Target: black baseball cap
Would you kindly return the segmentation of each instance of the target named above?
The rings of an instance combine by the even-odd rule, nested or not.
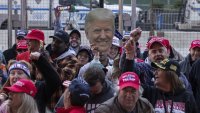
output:
[[[49,36],[49,38],[56,38],[60,40],[66,42],[64,43],[69,43],[69,37],[68,33],[63,30],[58,30],[60,31],[56,31],[53,36]]]
[[[78,34],[79,38],[81,38],[81,33],[78,31],[80,30],[74,29],[70,32],[69,36],[70,34],[70,36],[74,33]]]
[[[24,39],[27,34],[27,31],[25,30],[18,30],[16,34],[16,38],[19,39]]]
[[[179,77],[180,73],[180,67],[179,63],[173,60],[165,59],[163,60],[159,63],[153,62],[152,61],[151,66],[155,68],[159,68],[165,70],[170,70],[176,72],[176,73]]]
[[[78,56],[81,52],[86,51],[89,56],[89,62],[93,59],[93,55],[92,51],[89,46],[85,45],[86,46],[80,46],[80,49],[78,51],[76,56]]]

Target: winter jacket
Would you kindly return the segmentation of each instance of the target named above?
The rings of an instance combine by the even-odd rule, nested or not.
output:
[[[50,55],[52,52],[51,43],[49,44],[45,47],[46,52],[47,50]]]
[[[20,61],[18,60],[24,60],[30,63],[30,51],[27,51],[22,53],[18,55],[17,54],[16,60]]]
[[[6,60],[6,63],[10,62],[8,61],[12,59],[13,60],[15,60],[17,55],[16,49],[16,45],[15,43],[12,47],[4,51],[3,54]]]
[[[114,96],[114,90],[111,86],[111,83],[110,82],[106,80],[106,82],[104,83],[102,92],[96,95],[92,95],[88,102],[86,103],[85,107],[87,111],[87,113],[94,113],[94,110],[102,103],[108,100]]]
[[[170,54],[169,59],[179,62],[183,60],[184,58],[177,50],[176,51],[174,47],[170,46]]]
[[[61,54],[59,56],[55,56],[53,52],[52,53],[51,44],[49,44],[46,48],[46,49],[49,53],[51,57],[51,58],[55,64],[59,64],[59,62],[60,62],[66,57],[70,55],[76,56],[74,55],[76,55],[75,51],[69,49],[65,49],[67,50],[65,51]]]
[[[86,113],[86,111],[84,107],[82,106],[73,106],[67,109],[63,108],[58,108],[56,109],[56,113]]]
[[[95,113],[128,113],[128,112],[124,110],[121,106],[118,101],[117,96],[116,96],[101,104],[100,105],[95,111]],[[154,112],[153,108],[151,104],[147,99],[141,97],[140,96],[138,100],[132,113],[154,113]]]
[[[189,74],[192,67],[193,62],[192,61],[191,56],[192,55],[188,54],[183,61],[180,62],[180,66],[181,72],[183,72],[187,79],[189,79]]]
[[[102,103],[106,101],[114,96],[114,90],[111,86],[111,83],[110,82],[106,80],[106,82],[104,83],[102,92],[96,95],[91,96],[91,97],[87,103],[85,104],[85,108],[87,112],[88,113],[94,113],[94,110]],[[63,107],[64,106],[63,102],[64,100],[64,96],[62,95],[55,108],[56,109],[60,107]]]
[[[189,80],[192,86],[193,93],[197,104],[198,106],[198,110],[200,113],[200,59],[196,61],[193,65],[191,71],[189,75]]]
[[[184,89],[178,89],[174,92],[176,93],[169,92],[167,93],[160,90],[156,88],[151,86],[143,85],[144,90],[143,95],[144,97],[148,99],[153,106],[155,110],[156,113],[197,113],[197,109],[196,104],[194,98],[194,97],[191,93]],[[167,112],[165,111],[166,109],[167,111]],[[172,108],[170,107],[173,106]]]
[[[39,113],[45,113],[46,106],[49,101],[50,101],[51,97],[56,90],[58,88],[62,85],[58,74],[56,70],[54,68],[43,55],[41,55],[38,60],[34,61],[33,59],[33,62],[41,73],[43,77],[44,81],[36,81],[35,85],[37,88],[37,93],[35,97],[38,107]]]

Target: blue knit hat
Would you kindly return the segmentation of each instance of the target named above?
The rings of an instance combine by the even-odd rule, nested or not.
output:
[[[30,79],[31,74],[30,76],[30,71],[28,67],[21,63],[18,62],[13,64],[9,67],[9,73],[10,75],[10,71],[15,70],[13,69],[18,69],[22,70]]]

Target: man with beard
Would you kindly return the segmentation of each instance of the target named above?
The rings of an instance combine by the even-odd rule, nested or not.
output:
[[[69,49],[69,37],[68,33],[62,30],[58,30],[60,31],[56,31],[54,35],[49,37],[49,38],[53,38],[50,48],[50,50],[48,50],[50,54],[51,58],[54,62],[55,64],[59,64],[59,62],[60,62],[66,57],[70,55],[75,55],[75,52],[74,51]]]
[[[75,29],[71,31],[69,35],[70,37],[69,41],[70,45],[70,49],[75,51],[77,53],[79,51],[81,43],[81,33],[76,29]]]

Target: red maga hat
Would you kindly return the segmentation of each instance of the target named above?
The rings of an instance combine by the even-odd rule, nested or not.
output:
[[[29,39],[41,41],[44,43],[44,41],[45,37],[43,32],[41,30],[37,29],[32,29],[27,35],[25,39]]]
[[[199,47],[200,49],[200,40],[193,40],[191,43],[190,50],[192,48]]]
[[[169,40],[162,37],[153,36],[154,37],[150,38],[152,39],[147,42],[147,48],[150,49],[153,43],[154,44],[155,42],[159,43],[168,49],[170,48],[170,45]]]
[[[36,95],[37,91],[37,89],[31,80],[25,79],[21,79],[19,80],[10,87],[5,87],[4,89],[5,91],[14,92],[21,93],[25,93],[33,97]]]
[[[119,84],[120,90],[126,87],[131,87],[137,90],[138,89],[139,89],[140,84],[140,80],[137,74],[133,72],[126,72],[122,74],[119,79]]]
[[[17,49],[28,49],[27,41],[25,40],[19,40],[19,42],[17,44]]]

